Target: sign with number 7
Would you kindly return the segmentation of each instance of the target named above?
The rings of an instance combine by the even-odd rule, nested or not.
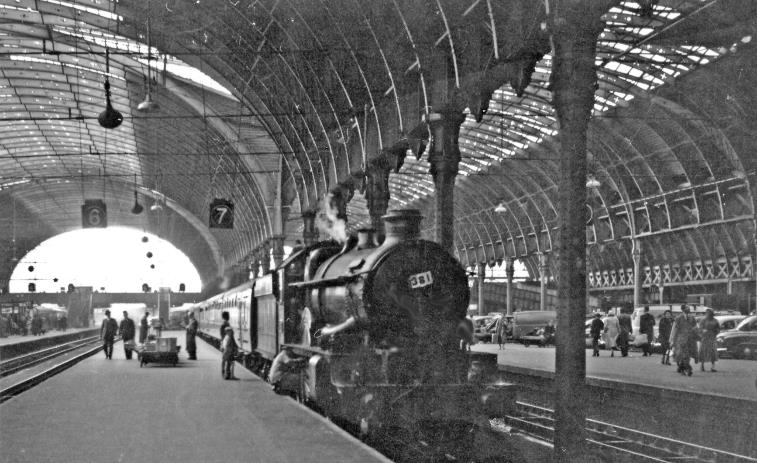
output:
[[[234,206],[232,202],[225,199],[215,198],[210,205],[209,218],[209,228],[225,228],[229,229],[233,228],[234,214]]]

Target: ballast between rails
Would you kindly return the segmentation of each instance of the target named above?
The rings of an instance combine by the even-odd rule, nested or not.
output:
[[[643,458],[644,461],[669,463],[685,461],[709,463],[757,463],[757,458],[668,438],[592,419],[586,419],[589,446],[606,449],[637,458]],[[506,415],[503,421],[510,426],[551,442],[553,438],[554,428],[554,410],[520,401],[516,401],[517,414]]]
[[[49,378],[71,367],[77,363],[103,350],[102,346],[98,344],[97,346],[89,349],[84,352],[57,364],[52,367],[41,372],[31,377],[18,382],[6,388],[0,390],[0,404],[23,392],[39,384]]]

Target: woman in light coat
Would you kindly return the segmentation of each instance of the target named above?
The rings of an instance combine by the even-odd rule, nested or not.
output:
[[[614,357],[614,352],[617,346],[616,340],[620,332],[620,327],[618,319],[614,314],[610,313],[605,321],[604,326],[604,334],[603,336],[605,343],[607,349],[610,349],[611,353],[611,357]]]

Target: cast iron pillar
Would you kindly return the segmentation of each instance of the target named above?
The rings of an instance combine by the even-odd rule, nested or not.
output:
[[[261,266],[262,274],[268,273],[270,270],[270,260],[271,258],[270,253],[270,249],[268,243],[267,243],[260,247],[259,253],[259,257]]]
[[[539,268],[540,288],[540,310],[545,312],[546,308],[547,293],[548,273],[548,256],[542,252],[538,254],[539,263],[538,270]]]
[[[485,315],[484,289],[484,285],[486,265],[485,263],[478,263],[477,265],[478,289],[477,293],[478,297],[478,315]]]
[[[637,238],[632,241],[632,255],[634,267],[633,266],[634,292],[633,299],[634,307],[638,307],[642,305],[641,296],[642,291],[641,268],[641,247],[640,242]]]
[[[387,211],[390,197],[389,185],[388,180],[389,179],[390,167],[385,159],[379,158],[368,166],[366,170],[366,185],[365,196],[371,221],[371,226],[375,231],[376,236],[378,243],[382,243],[385,236],[384,227],[384,223],[381,217],[385,215]]]
[[[309,246],[317,242],[319,238],[318,230],[315,225],[316,212],[312,210],[309,210],[302,213],[303,223],[303,241],[305,246]]]
[[[507,284],[506,288],[507,292],[506,299],[506,312],[508,316],[511,316],[513,312],[513,293],[512,295],[513,289],[514,265],[514,260],[515,259],[511,258],[507,260],[506,274],[507,276]]]
[[[430,170],[435,186],[435,240],[452,255],[454,243],[454,197],[453,192],[460,159],[458,140],[460,127],[466,116],[462,112],[452,108],[446,108],[440,111],[429,113],[427,121],[431,129],[432,143],[429,158]]]
[[[273,260],[275,268],[278,268],[282,263],[284,259],[284,236],[279,235],[270,238],[271,246],[271,253]]]
[[[585,392],[586,356],[584,341],[584,327],[586,311],[586,237],[585,226],[587,155],[587,130],[593,107],[597,78],[595,58],[597,39],[604,26],[601,16],[618,0],[553,0],[548,3],[548,28],[551,35],[553,54],[551,79],[553,98],[558,124],[557,141],[560,147],[558,198],[559,233],[558,237],[557,268],[558,292],[556,342],[554,460],[559,463],[581,461],[586,458],[586,405]]]
[[[260,275],[259,270],[260,272],[260,265],[258,253],[257,251],[252,251],[248,256],[248,267],[250,274],[250,279],[258,277]]]

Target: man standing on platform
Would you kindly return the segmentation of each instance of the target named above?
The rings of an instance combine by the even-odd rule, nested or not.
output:
[[[143,316],[140,321],[140,325],[139,342],[140,344],[144,344],[148,334],[149,328],[148,322],[148,318],[150,314],[149,312],[145,312]]]
[[[198,323],[195,317],[193,312],[188,313],[188,322],[186,328],[186,347],[188,355],[188,360],[197,360],[196,355],[196,339],[195,339],[198,328]]]
[[[646,336],[646,342],[641,345],[643,356],[652,356],[652,344],[654,336],[654,327],[656,323],[653,315],[649,314],[649,306],[644,306],[644,313],[640,317],[640,324],[639,333]]]
[[[591,323],[590,332],[592,339],[593,357],[599,357],[599,340],[604,330],[604,324],[601,318],[601,314],[597,312],[594,314],[594,318]]]
[[[101,331],[100,335],[103,342],[103,348],[106,355],[106,359],[112,359],[114,339],[118,331],[118,324],[115,319],[110,317],[110,311],[106,309],[105,312],[105,319],[103,319],[101,326]]]
[[[134,346],[134,339],[136,331],[134,321],[128,317],[128,312],[123,310],[123,319],[120,324],[119,330],[119,334],[121,335],[124,346],[124,350],[127,361],[132,358],[132,350]]]
[[[630,336],[632,333],[632,321],[630,316],[627,312],[621,311],[617,318],[620,330],[618,341],[618,347],[620,348],[622,357],[628,357]]]

